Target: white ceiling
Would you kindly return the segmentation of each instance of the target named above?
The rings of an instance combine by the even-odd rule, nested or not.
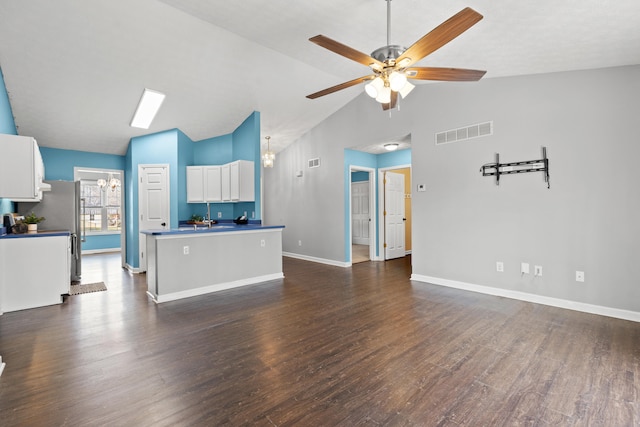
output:
[[[232,132],[254,111],[261,111],[262,136],[270,135],[272,149],[279,151],[363,92],[359,85],[315,100],[305,99],[305,95],[370,73],[367,68],[307,41],[319,33],[366,53],[386,44],[386,2],[382,0],[327,0],[311,2],[284,0],[254,0],[232,1],[210,0],[1,0],[0,5],[0,62],[19,134],[34,136],[42,146],[124,155],[130,138],[177,127],[195,141]],[[397,0],[392,2],[391,43],[407,46],[468,5],[484,15],[484,19],[455,40],[421,61],[418,65],[487,69],[485,78],[636,64],[640,64],[640,0],[539,0],[535,2],[513,2],[489,0]],[[151,128],[145,132],[128,126],[144,87],[167,93],[167,98]]]

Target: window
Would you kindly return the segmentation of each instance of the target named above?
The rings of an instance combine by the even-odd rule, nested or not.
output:
[[[102,187],[98,185],[98,180],[81,180],[81,196],[84,201],[81,217],[82,226],[87,233],[117,233],[121,232],[121,186],[116,186],[112,187],[108,185]]]

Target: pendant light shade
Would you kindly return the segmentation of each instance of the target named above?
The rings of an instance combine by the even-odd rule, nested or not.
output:
[[[274,165],[275,155],[276,154],[271,151],[270,150],[270,136],[266,136],[265,138],[267,141],[267,151],[265,151],[262,157],[263,165],[263,167],[268,168],[273,168]]]

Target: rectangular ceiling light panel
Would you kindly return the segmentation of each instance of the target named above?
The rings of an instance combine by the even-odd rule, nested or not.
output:
[[[145,88],[137,108],[130,125],[132,127],[145,129],[149,129],[151,123],[155,117],[165,98],[165,94],[163,93]]]

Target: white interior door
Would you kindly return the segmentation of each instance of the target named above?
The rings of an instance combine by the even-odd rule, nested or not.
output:
[[[169,227],[170,223],[170,204],[169,181],[169,165],[139,165],[138,169],[139,179],[138,195],[139,201],[139,230],[160,229]],[[139,259],[140,271],[146,271],[146,235],[140,233],[139,238]]]
[[[352,244],[370,245],[369,231],[370,223],[369,182],[366,181],[352,183],[351,195],[352,201]]]
[[[385,203],[384,209],[385,227],[385,259],[391,259],[405,256],[405,221],[404,194],[404,175],[386,171],[384,181]]]

